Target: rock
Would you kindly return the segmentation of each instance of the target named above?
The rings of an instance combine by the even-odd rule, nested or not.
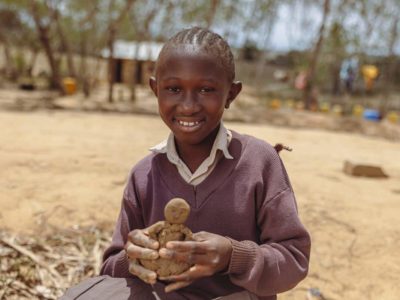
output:
[[[365,164],[361,164],[348,161],[344,161],[344,167],[343,169],[344,173],[353,176],[367,177],[382,178],[386,178],[389,176],[384,173],[384,172],[380,166],[369,165]]]

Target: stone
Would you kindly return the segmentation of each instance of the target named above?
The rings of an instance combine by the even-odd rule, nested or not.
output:
[[[345,161],[343,170],[345,174],[352,175],[350,176],[365,177],[382,178],[386,178],[388,177],[380,166],[365,164],[356,163],[348,161]]]

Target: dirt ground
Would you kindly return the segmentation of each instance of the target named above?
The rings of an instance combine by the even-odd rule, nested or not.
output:
[[[400,275],[400,224],[399,220],[400,202],[400,143],[375,137],[368,137],[357,134],[330,132],[312,129],[299,129],[226,122],[226,126],[239,132],[254,135],[271,143],[282,142],[291,146],[295,151],[281,153],[289,174],[297,197],[301,217],[311,233],[313,242],[310,272],[308,278],[292,291],[282,294],[279,299],[306,299],[306,291],[310,288],[318,288],[327,299],[353,300],[366,299],[395,300],[400,299],[399,279]],[[0,111],[0,228],[23,234],[39,234],[42,229],[50,224],[63,227],[104,223],[111,227],[117,216],[123,188],[129,170],[139,159],[148,153],[147,149],[162,140],[169,132],[157,117],[110,113],[106,114],[71,111],[40,110],[33,112]],[[344,160],[380,165],[388,175],[388,179],[351,178],[342,172]]]

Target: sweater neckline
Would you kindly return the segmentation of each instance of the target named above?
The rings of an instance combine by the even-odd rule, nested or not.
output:
[[[229,152],[233,157],[233,159],[228,159],[222,158],[212,172],[198,185],[194,186],[184,180],[179,173],[175,165],[169,162],[166,154],[158,154],[158,161],[157,166],[158,172],[169,190],[173,195],[173,197],[180,197],[186,200],[190,205],[192,210],[200,209],[203,204],[208,200],[209,196],[223,184],[231,174],[235,168],[247,143],[247,139],[243,139],[242,136],[232,130],[232,139],[229,145]]]

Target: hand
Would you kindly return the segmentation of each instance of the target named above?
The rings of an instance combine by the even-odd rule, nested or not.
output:
[[[187,286],[199,278],[208,277],[218,272],[224,271],[228,268],[232,251],[232,246],[230,240],[220,235],[205,232],[200,232],[193,235],[194,241],[187,241],[179,242],[172,241],[167,243],[165,248],[160,249],[159,254],[161,258],[172,259],[179,261],[187,262],[194,265],[187,271],[179,275],[160,278],[162,280],[174,282],[166,286],[165,291],[170,292]]]
[[[129,272],[135,275],[145,282],[151,284],[156,284],[157,274],[153,271],[149,270],[145,268],[140,264],[139,265],[138,259],[157,259],[159,256],[158,251],[159,245],[158,241],[153,240],[149,236],[149,230],[155,230],[155,227],[161,226],[157,223],[149,227],[142,230],[137,229],[132,231],[128,234],[128,240],[125,246],[125,250],[129,260]]]

